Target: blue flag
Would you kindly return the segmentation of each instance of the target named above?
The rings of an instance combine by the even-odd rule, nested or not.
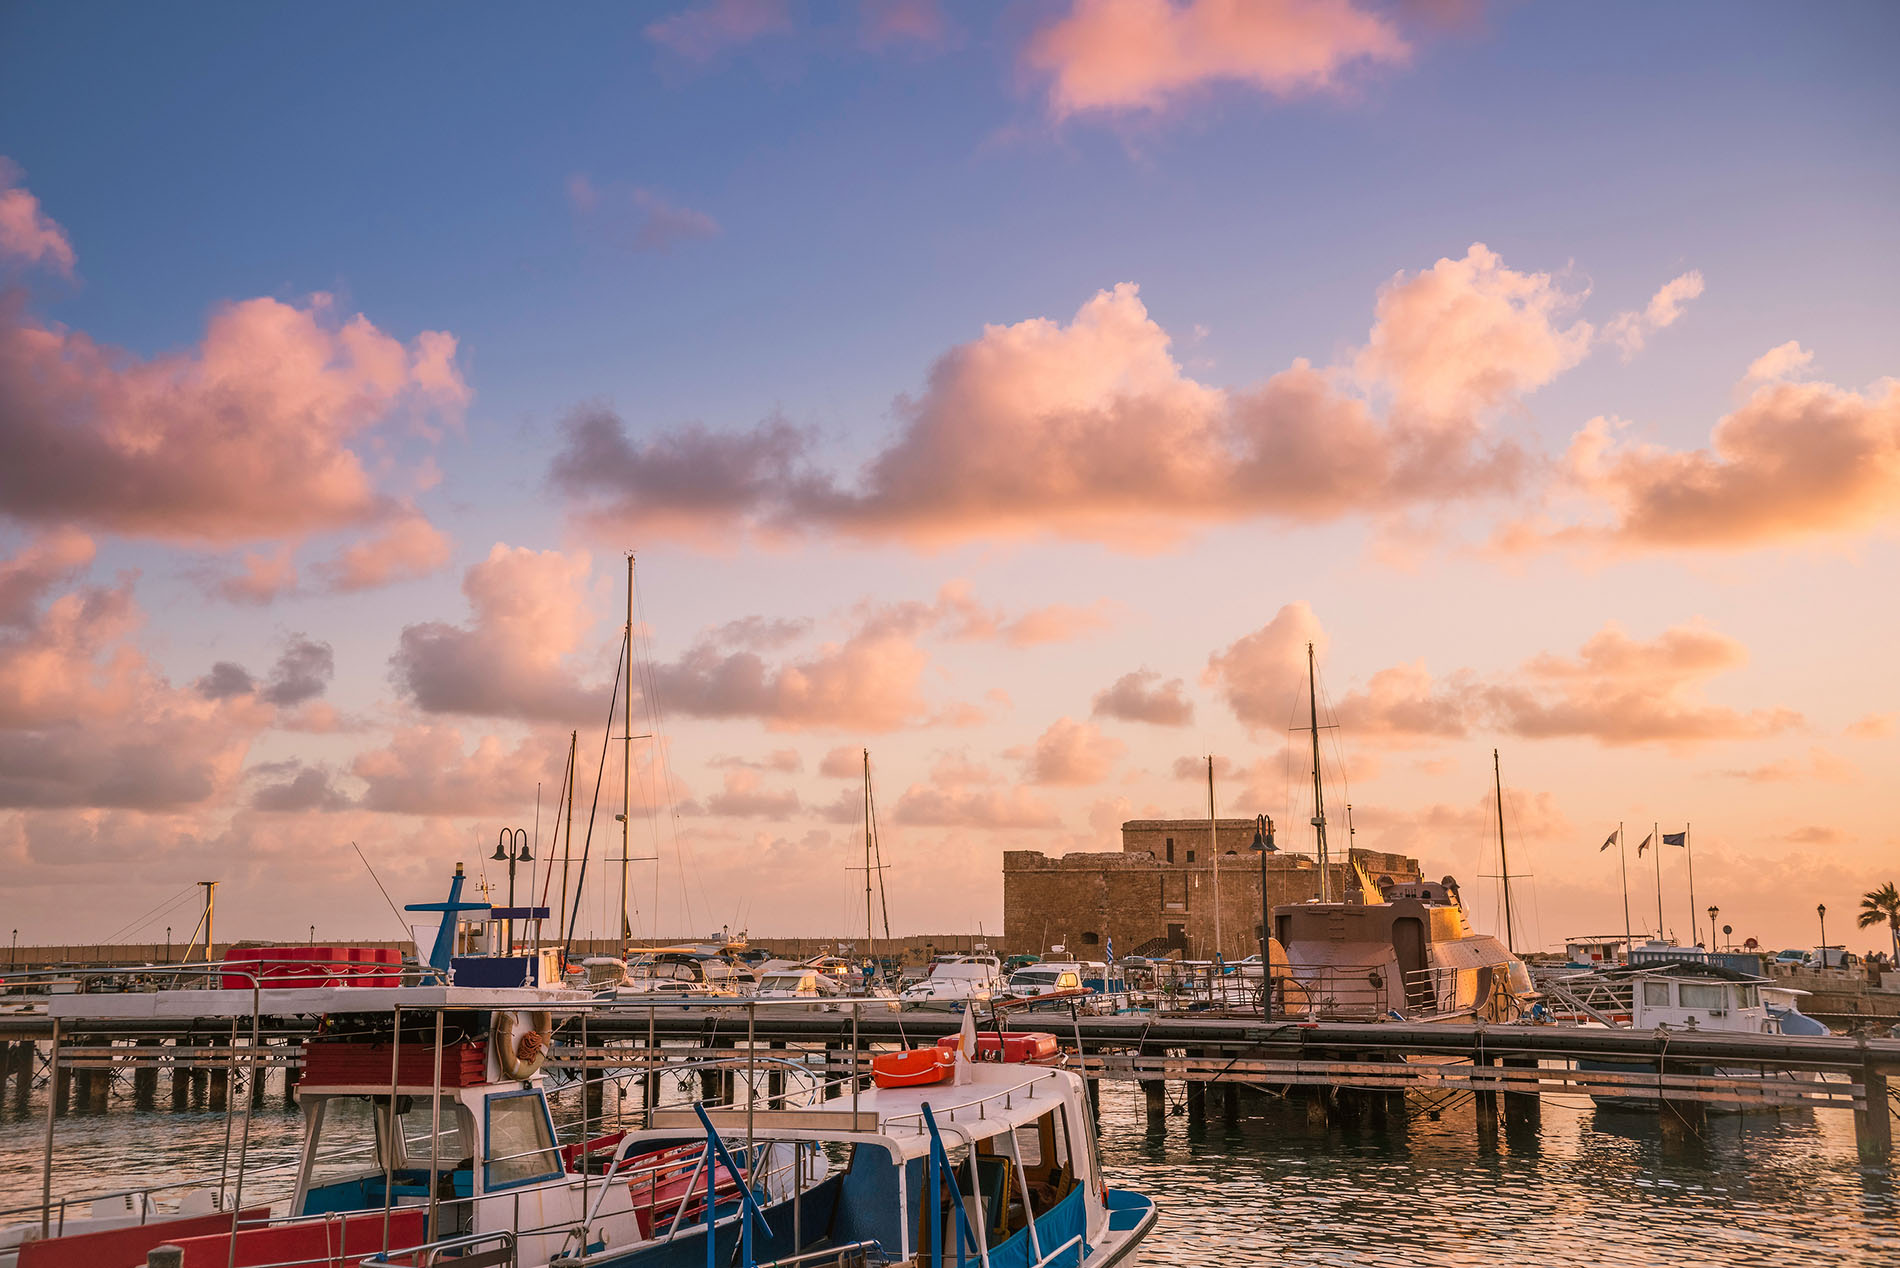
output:
[[[1112,934],[1106,938],[1106,959],[1111,965],[1115,959],[1113,948]]]
[[[1675,846],[1686,846],[1687,831],[1669,834],[1663,834],[1661,839],[1663,844]]]

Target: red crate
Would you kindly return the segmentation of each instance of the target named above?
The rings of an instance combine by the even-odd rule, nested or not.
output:
[[[392,1046],[385,1042],[353,1042],[338,1040],[312,1040],[303,1046],[303,1086],[387,1086],[391,1083]],[[452,1088],[475,1086],[485,1081],[486,1045],[478,1039],[444,1045],[442,1068],[442,1086]],[[432,1042],[404,1043],[397,1059],[396,1082],[404,1088],[431,1087],[434,1080],[434,1048]]]

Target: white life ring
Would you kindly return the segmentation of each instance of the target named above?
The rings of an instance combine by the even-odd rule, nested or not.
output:
[[[540,1071],[551,1042],[552,1020],[550,1011],[536,1011],[529,1013],[529,1029],[516,1037],[517,1013],[510,1011],[498,1011],[492,1015],[492,1046],[497,1063],[504,1077],[515,1080],[528,1080]]]

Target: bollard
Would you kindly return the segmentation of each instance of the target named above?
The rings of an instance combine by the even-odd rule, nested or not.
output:
[[[146,1268],[183,1268],[184,1249],[176,1245],[164,1244],[147,1251]]]

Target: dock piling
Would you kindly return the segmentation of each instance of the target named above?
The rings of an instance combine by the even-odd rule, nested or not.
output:
[[[1859,1075],[1863,1090],[1863,1106],[1854,1111],[1857,1148],[1861,1161],[1870,1165],[1885,1165],[1891,1160],[1894,1112],[1887,1073],[1876,1065],[1870,1056],[1863,1064]]]

